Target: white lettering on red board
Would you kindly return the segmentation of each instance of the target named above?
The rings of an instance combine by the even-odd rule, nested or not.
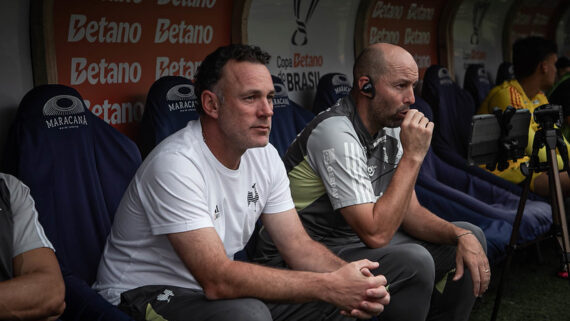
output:
[[[397,19],[402,18],[404,6],[393,5],[390,3],[385,3],[382,1],[378,1],[373,9],[372,18]]]
[[[102,0],[103,2],[107,2],[124,3],[131,3],[131,2],[135,4],[140,4],[142,0]]]
[[[435,10],[434,8],[425,8],[420,3],[419,7],[416,3],[412,3],[409,8],[407,14],[406,19],[413,20],[432,20],[434,16]]]
[[[373,26],[370,30],[369,44],[375,44],[373,43],[384,42],[393,44],[397,44],[399,43],[400,35],[399,31],[394,31],[386,30],[385,28],[379,29]]]
[[[160,5],[166,5],[170,3],[172,3],[172,5],[176,7],[180,6],[185,7],[194,7],[211,8],[215,5],[216,1],[217,0],[157,0],[157,4]]]
[[[141,121],[144,109],[144,103],[140,101],[131,102],[111,103],[106,99],[100,104],[93,104],[91,107],[91,102],[88,100],[84,100],[85,104],[90,111],[94,114],[112,125],[140,122]]]
[[[430,33],[429,31],[425,31],[413,30],[410,28],[406,28],[405,33],[405,35],[404,44],[423,45],[429,45],[430,41]]]
[[[178,60],[172,59],[172,60],[168,57],[157,57],[156,60],[155,79],[158,79],[164,76],[182,76],[193,80],[199,65],[201,64],[201,61],[191,61],[184,58],[176,59]]]
[[[87,58],[83,57],[73,57],[71,60],[71,70],[70,81],[71,85],[79,85],[87,81],[90,85],[104,84],[138,83],[142,74],[142,68],[139,62],[107,62],[104,58],[97,62],[88,62]]]
[[[142,34],[142,27],[140,23],[119,22],[111,21],[107,21],[106,17],[102,17],[97,21],[93,20],[89,21],[85,15],[77,14],[72,14],[69,21],[67,42],[77,42],[84,39],[91,43],[137,43],[140,41]]]
[[[157,21],[154,43],[160,43],[169,42],[172,44],[208,44],[212,42],[214,31],[212,25],[194,25],[188,24],[183,20],[176,24],[172,24],[169,18],[159,18]]]

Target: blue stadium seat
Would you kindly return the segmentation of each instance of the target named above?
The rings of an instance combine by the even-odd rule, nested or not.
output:
[[[515,78],[513,65],[509,62],[504,62],[499,65],[496,77],[496,80],[495,85],[499,85],[503,83],[504,81],[511,80]]]
[[[345,74],[339,73],[327,73],[320,78],[318,83],[314,102],[311,110],[316,115],[335,104],[339,99],[349,94],[352,87],[350,82]]]
[[[467,92],[471,94],[475,104],[475,110],[479,107],[486,97],[492,87],[483,64],[473,64],[468,66],[464,78],[464,82],[463,87]]]
[[[479,208],[474,209],[462,202],[440,193],[447,189],[444,185],[434,184],[442,189],[439,190],[429,185],[427,187],[418,183],[415,187],[416,194],[420,203],[425,207],[442,218],[448,221],[467,221],[481,228],[486,236],[487,246],[487,255],[492,264],[501,260],[504,256],[506,243],[508,244],[513,225],[503,220],[499,220],[486,217],[479,212]]]
[[[461,205],[438,204],[424,195],[418,198],[422,200],[423,205],[445,219],[455,221],[459,220],[468,221],[480,226],[488,239],[488,257],[494,261],[500,259],[505,253],[516,214],[520,195],[502,186],[494,183],[461,168],[456,167],[443,160],[430,148],[425,158],[417,181],[418,185],[452,202]],[[531,199],[527,200],[520,231],[519,243],[531,241],[548,232],[552,224],[551,208],[549,204],[539,199]],[[411,107],[422,111],[431,121],[434,117],[428,104],[417,96],[415,104]],[[457,206],[470,209],[469,211],[442,211],[446,206]],[[508,227],[492,221],[500,221],[508,223]],[[502,234],[508,229],[509,234]]]
[[[446,162],[514,193],[520,195],[522,188],[512,183],[498,177],[479,167],[467,165],[467,150],[471,132],[471,121],[475,112],[473,98],[464,90],[459,87],[449,76],[447,69],[441,66],[433,65],[426,70],[422,92],[422,96],[428,104],[416,103],[416,108],[423,112],[433,114],[433,120],[436,125],[432,140],[433,151]],[[543,199],[531,192],[529,198],[537,200]]]
[[[145,108],[141,122],[139,145],[143,159],[159,143],[168,136],[182,128],[190,121],[198,118],[198,114],[196,111],[197,98],[194,91],[194,84],[190,79],[179,76],[164,76],[153,83],[148,93]]]
[[[21,179],[29,187],[39,214],[39,219],[56,250],[56,255],[60,264],[66,286],[66,309],[60,320],[102,321],[107,320],[131,320],[128,316],[107,302],[90,288],[96,277],[98,264],[112,223],[115,211],[127,186],[141,162],[139,150],[134,143],[88,110],[78,92],[70,87],[59,85],[43,85],[33,89],[25,95],[21,102],[11,128],[4,154],[4,170]]]
[[[277,150],[282,158],[289,146],[297,135],[314,116],[314,115],[289,99],[288,92],[286,87],[281,79],[276,76],[272,76],[273,83],[275,88],[275,95],[273,101],[273,108],[274,114],[272,118],[272,127],[269,139],[270,142]]]
[[[432,140],[432,145],[438,156],[441,150],[451,150],[465,159],[467,158],[468,141],[470,137],[471,121],[472,117],[475,113],[475,105],[472,96],[457,85],[450,77],[448,70],[442,66],[432,65],[426,71],[424,75],[422,91],[422,96],[432,109],[435,123],[434,136]]]

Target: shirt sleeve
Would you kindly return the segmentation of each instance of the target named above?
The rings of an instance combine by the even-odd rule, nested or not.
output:
[[[375,202],[376,200],[368,173],[366,155],[354,129],[346,117],[332,117],[321,122],[313,131],[307,142],[307,155],[309,164],[312,168],[321,178],[332,205],[335,210],[352,205]]]
[[[188,159],[175,153],[168,153],[154,159],[143,174],[140,179],[138,188],[142,204],[145,209],[151,228],[152,234],[157,235],[181,232],[214,226],[208,211],[206,188],[206,183],[196,164]]]
[[[280,158],[275,148],[271,147],[269,149],[269,161],[267,165],[270,169],[269,175],[272,179],[270,185],[271,190],[266,204],[263,210],[263,214],[271,214],[283,212],[294,208],[294,204],[291,195],[290,184],[283,161]]]
[[[38,220],[38,215],[33,198],[31,197],[29,188],[12,176],[8,176],[6,180],[7,186],[10,192],[10,202],[14,225],[13,244],[13,255],[14,257],[27,251],[38,248],[46,247],[53,250],[53,246],[46,236],[43,229]]]

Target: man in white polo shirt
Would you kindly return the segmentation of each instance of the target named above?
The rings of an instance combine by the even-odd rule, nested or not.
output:
[[[267,65],[270,56],[258,48],[242,45],[231,45],[219,48],[205,59],[199,69],[196,81],[200,118],[166,139],[150,153],[137,172],[121,202],[100,264],[95,289],[108,300],[137,319],[146,320],[158,316],[170,320],[334,320],[349,317],[368,318],[381,312],[389,300],[384,276],[374,277],[370,271],[379,265],[365,259],[347,264],[307,235],[300,222],[290,195],[289,183],[284,166],[275,148],[268,143],[272,113],[272,99],[275,91]],[[234,254],[244,248],[260,216],[292,270],[276,269],[233,260]]]

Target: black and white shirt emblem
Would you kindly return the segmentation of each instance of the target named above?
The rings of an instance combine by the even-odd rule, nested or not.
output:
[[[248,206],[252,203],[256,204],[259,199],[259,197],[258,193],[256,189],[256,183],[255,183],[251,186],[252,190],[248,192],[247,198]]]
[[[221,215],[220,212],[218,205],[216,205],[214,212],[214,219],[218,219],[220,216]]]

